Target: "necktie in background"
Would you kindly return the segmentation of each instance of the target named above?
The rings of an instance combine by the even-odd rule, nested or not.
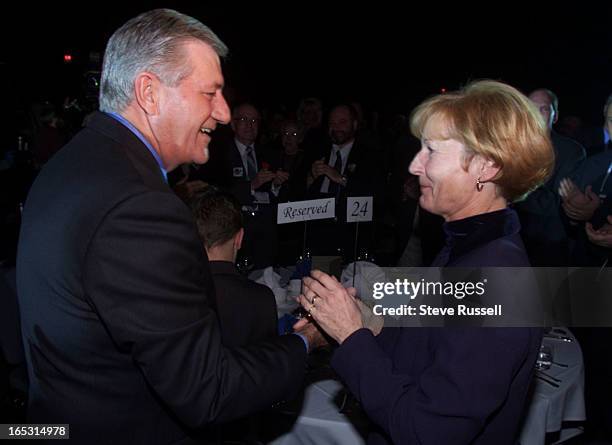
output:
[[[254,149],[251,145],[246,148],[247,164],[247,176],[248,180],[253,180],[257,174],[257,168],[254,156]]]
[[[336,157],[333,168],[341,174],[342,172],[342,160],[340,150],[336,150]],[[329,186],[328,191],[330,194],[337,195],[339,188],[339,184],[335,182],[330,179],[330,183]]]

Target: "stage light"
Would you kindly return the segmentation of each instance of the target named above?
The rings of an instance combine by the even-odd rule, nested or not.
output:
[[[67,53],[65,54],[64,55],[64,61],[65,63],[69,63],[72,62],[72,55]]]

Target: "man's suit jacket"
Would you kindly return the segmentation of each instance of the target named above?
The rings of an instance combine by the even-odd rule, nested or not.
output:
[[[343,342],[332,357],[332,366],[359,400],[363,408],[378,428],[367,441],[371,444],[515,444],[543,331],[537,328],[472,328],[468,327],[422,328],[398,328],[388,327],[375,338],[367,328],[356,331]],[[466,224],[461,222],[449,231],[447,225],[448,244],[436,260],[436,266],[469,267],[528,267],[529,263],[519,233],[520,226],[516,215],[511,209],[478,216]]]
[[[357,138],[349,154],[343,174],[347,179],[346,186],[339,186],[335,195],[328,193],[320,193],[325,174],[316,178],[307,190],[308,199],[336,197],[335,220],[328,219],[310,222],[310,226],[308,244],[316,255],[334,255],[337,248],[341,249],[346,261],[353,261],[356,228],[356,224],[352,223],[346,224],[347,204],[347,198],[355,196],[373,196],[373,221],[375,222],[384,208],[383,193],[385,181],[384,170],[384,154],[375,147],[367,145]],[[373,244],[373,222],[360,223],[358,248],[370,248]],[[326,151],[314,156],[314,160],[324,158],[324,162],[328,163],[333,151],[330,145]]]
[[[24,210],[17,265],[19,302],[30,383],[29,422],[70,424],[71,439],[77,443],[189,443],[191,429],[242,416],[282,398],[302,380],[306,353],[301,338],[288,335],[248,349],[224,349],[213,305],[214,289],[210,270],[189,209],[170,191],[152,154],[132,132],[107,114],[96,113],[83,130],[44,167],[32,188]]]
[[[586,153],[583,147],[577,142],[553,131],[550,136],[555,154],[555,161],[553,171],[549,179],[545,183],[529,194],[525,200],[517,203],[515,207],[521,217],[522,236],[529,253],[531,261],[534,266],[562,266],[567,265],[568,252],[567,243],[567,220],[561,207],[561,200],[558,191],[561,180],[572,176],[586,157]]]
[[[232,262],[220,261],[211,261],[210,265],[215,286],[216,303],[223,343],[228,347],[234,347],[243,346],[267,339],[277,337],[277,312],[274,294],[268,287],[254,282],[239,273]]]
[[[276,212],[276,198],[271,191],[271,182],[262,185],[256,192],[267,193],[269,204],[256,203],[251,191],[251,184],[247,176],[247,172],[233,137],[231,140],[223,140],[211,143],[210,154],[210,161],[201,168],[197,178],[224,189],[236,197],[242,206],[258,209],[253,214],[249,211],[243,212],[245,231],[241,254],[251,258],[256,269],[264,268],[273,264],[277,253]],[[262,169],[263,156],[259,153],[256,145],[256,156],[259,170]]]
[[[210,161],[200,169],[200,175],[199,179],[227,190],[231,193],[239,200],[242,205],[251,205],[254,199],[251,193],[251,185],[247,175],[247,171],[234,139],[229,140],[215,141],[211,142],[210,151]],[[262,169],[263,156],[260,152],[259,148],[256,144],[255,149],[258,171]],[[257,191],[262,192],[268,192],[271,203],[274,199],[274,195],[270,191],[270,183],[262,185]]]
[[[584,191],[587,186],[591,185],[593,192],[601,197],[605,196],[596,210],[590,220],[594,227],[598,228],[603,224],[607,223],[607,216],[612,214],[612,174],[606,178],[607,171],[612,161],[612,151],[605,151],[586,159],[575,174],[573,179],[579,188]],[[573,233],[576,240],[572,254],[572,265],[583,266],[602,266],[606,260],[612,260],[612,249],[593,244],[588,238],[583,223],[575,226]]]
[[[375,147],[367,145],[356,138],[350,153],[343,174],[348,179],[345,187],[339,187],[337,206],[337,214],[345,214],[346,202],[346,197],[355,196],[374,196],[374,209],[382,209],[380,201],[385,182],[384,173],[384,153]],[[315,179],[308,189],[308,195],[312,198],[326,197],[330,195],[319,192],[326,175],[322,175]],[[321,152],[310,161],[310,166],[315,160],[324,158],[324,162],[328,164],[333,151],[330,145],[326,151]]]

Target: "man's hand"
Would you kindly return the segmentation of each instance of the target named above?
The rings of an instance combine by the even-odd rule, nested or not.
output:
[[[570,178],[565,178],[560,182],[559,193],[562,199],[562,207],[569,218],[579,221],[587,221],[592,217],[594,212],[599,206],[601,202],[598,196],[592,190],[592,188],[589,184],[583,194]]]
[[[354,291],[349,293],[336,278],[317,270],[313,270],[310,277],[303,278],[304,294],[297,297],[300,304],[310,313],[312,317],[326,333],[340,344],[355,331],[364,327],[360,309],[354,297]]]
[[[585,228],[588,237],[591,242],[600,246],[607,248],[612,248],[612,215],[609,215],[606,220],[609,221],[596,230],[594,229],[591,223],[586,223]]]
[[[312,166],[311,173],[314,179],[318,178],[319,176],[324,175],[328,177],[330,181],[337,183],[343,183],[343,178],[340,172],[337,171],[334,167],[330,166],[325,162],[324,158],[321,159],[314,162]]]
[[[266,169],[261,169],[257,174],[251,182],[251,189],[255,190],[259,189],[263,185],[275,179],[277,174]]]
[[[293,326],[294,332],[305,336],[308,342],[309,353],[321,347],[327,346],[329,344],[327,340],[323,334],[318,327],[307,318],[303,318],[296,322]]]
[[[330,181],[340,184],[343,184],[344,180],[344,179],[340,172],[337,171],[334,167],[328,166],[327,167],[326,176],[328,177]]]
[[[289,179],[289,173],[284,171],[280,170],[276,172],[275,177],[273,181],[273,184],[279,186],[281,185]]]

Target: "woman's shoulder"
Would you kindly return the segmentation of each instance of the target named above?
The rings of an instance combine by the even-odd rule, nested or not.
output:
[[[518,234],[511,234],[493,240],[474,249],[456,260],[453,265],[455,267],[529,267],[530,263],[522,240]]]

